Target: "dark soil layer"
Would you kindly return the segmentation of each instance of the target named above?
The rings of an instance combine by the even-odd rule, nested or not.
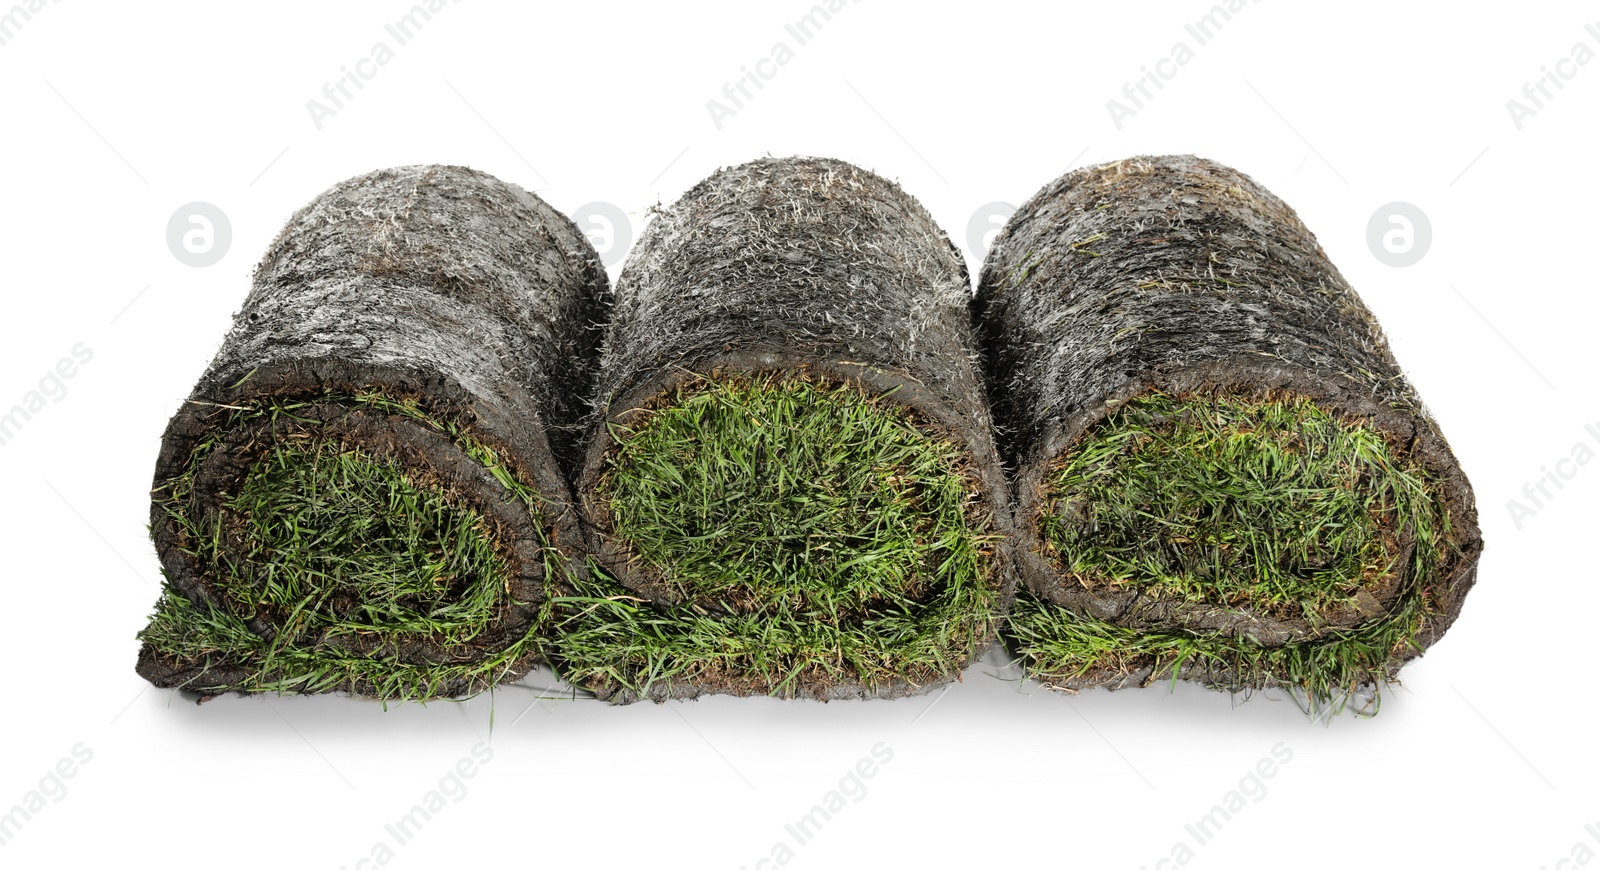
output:
[[[1011,518],[968,318],[969,282],[960,255],[924,209],[895,184],[847,163],[823,158],[762,159],[716,173],[655,216],[623,269],[598,381],[597,408],[574,489],[597,559],[583,596],[573,599],[556,648],[568,678],[612,700],[657,699],[716,693],[841,698],[888,697],[924,691],[957,675],[993,636],[1012,593],[1013,570],[1008,548]],[[815,615],[815,625],[760,617],[777,603],[732,590],[715,600],[695,599],[692,584],[666,563],[644,560],[614,526],[604,482],[617,469],[619,444],[648,427],[652,414],[708,385],[720,386],[753,380],[775,387],[801,381],[825,390],[848,388],[868,402],[895,409],[930,443],[955,446],[949,470],[967,480],[966,532],[984,548],[977,588],[941,589],[939,577],[924,577],[920,597],[895,611]],[[873,646],[875,620],[891,620],[908,634],[865,660],[813,635],[834,632]],[[716,648],[722,640],[747,652],[706,658],[691,651]],[[760,642],[762,632],[809,639],[797,647]],[[896,657],[919,643],[917,655]]]
[[[1066,623],[1082,627],[1084,645],[1106,655],[1034,666],[1053,684],[1070,689],[1093,685],[1125,686],[1174,675],[1230,690],[1286,685],[1319,696],[1352,688],[1323,682],[1383,681],[1445,633],[1473,582],[1482,545],[1472,490],[1439,428],[1402,372],[1377,322],[1289,207],[1242,173],[1194,156],[1140,157],[1072,172],[1046,186],[1015,214],[989,251],[974,308],[1002,452],[1010,468],[1023,542],[1018,554],[1033,613],[1046,622],[1023,626],[1022,647],[1040,652]],[[1134,399],[1150,399],[1277,411],[1306,399],[1344,425],[1381,436],[1387,459],[1426,480],[1432,523],[1422,526],[1437,552],[1420,552],[1417,537],[1389,522],[1390,572],[1365,584],[1360,596],[1319,609],[1260,608],[1249,595],[1179,596],[1123,575],[1118,582],[1064,569],[1045,536],[1045,521],[1064,508],[1051,480],[1080,451],[1099,447],[1108,417]],[[1101,528],[1107,539],[1132,539],[1124,530]]]
[[[297,213],[269,248],[222,347],[166,430],[154,477],[151,528],[168,585],[138,661],[138,672],[156,685],[200,691],[344,691],[387,698],[461,696],[522,675],[537,659],[536,624],[551,595],[547,580],[563,575],[582,547],[562,461],[571,456],[594,376],[609,290],[597,256],[571,222],[527,191],[463,167],[415,166],[381,170],[336,185]],[[394,601],[360,600],[354,591],[380,589],[393,565],[432,566],[438,585],[419,589],[414,576],[394,576]],[[406,540],[425,542],[429,552],[407,552]],[[316,468],[273,467],[314,461]]]

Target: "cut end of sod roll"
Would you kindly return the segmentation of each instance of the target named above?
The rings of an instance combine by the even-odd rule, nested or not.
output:
[[[530,521],[547,510],[537,493],[519,481],[497,452],[449,417],[426,411],[416,398],[399,401],[374,393],[304,399],[269,398],[212,410],[208,424],[215,436],[196,446],[187,468],[155,490],[168,584],[145,631],[139,670],[154,682],[207,694],[227,690],[309,693],[341,690],[388,699],[468,695],[531,667],[538,639],[532,630],[543,599],[543,579],[552,566],[551,528]]]
[[[718,172],[656,218],[625,266],[600,378],[602,403],[577,484],[578,504],[595,540],[592,568],[558,609],[554,658],[564,677],[613,701],[658,700],[712,693],[830,699],[888,697],[917,693],[955,678],[993,638],[1010,597],[1009,514],[980,382],[974,369],[965,275],[958,254],[917,203],[890,182],[841,161],[793,158],[762,160]]]
[[[998,602],[991,556],[995,538],[960,446],[922,430],[910,409],[853,384],[811,377],[802,372],[715,375],[686,383],[611,430],[615,440],[596,490],[598,514],[611,533],[631,586],[680,616],[679,631],[657,634],[643,615],[594,626],[593,637],[570,633],[562,644],[570,663],[585,644],[595,660],[625,649],[694,671],[695,680],[707,689],[823,695],[843,676],[865,683],[891,678],[932,685],[964,665],[973,643],[983,636]]]
[[[542,633],[554,590],[582,546],[557,452],[570,436],[597,358],[595,329],[609,292],[596,255],[571,223],[526,191],[463,167],[417,166],[378,171],[334,186],[295,216],[267,253],[232,333],[166,431],[153,489],[151,529],[167,583],[145,631],[137,671],[157,685],[209,695],[230,691],[300,693],[341,691],[389,700],[464,696],[521,676],[542,657]]]
[[[1421,597],[1412,581],[1437,571],[1448,521],[1426,471],[1361,420],[1342,419],[1302,397],[1250,398],[1216,394],[1175,397],[1149,392],[1118,407],[1051,464],[1034,520],[1049,568],[1101,601],[1135,598],[1149,611],[1119,628],[1082,625],[1077,617],[1028,597],[1012,613],[1012,629],[1041,679],[1071,683],[1155,671],[1157,663],[1235,688],[1273,681],[1300,689],[1313,699],[1336,699],[1386,677],[1388,660],[1413,648],[1422,625]]]
[[[1067,691],[1184,679],[1231,691],[1284,687],[1316,711],[1377,704],[1379,688],[1448,629],[1473,581],[1481,542],[1471,489],[1436,424],[1399,368],[1376,321],[1289,208],[1246,176],[1207,160],[1175,156],[1139,158],[1078,170],[1050,184],[1014,215],[989,254],[975,305],[991,393],[1012,461],[1027,583],[1011,612],[1007,635],[1034,678]]]

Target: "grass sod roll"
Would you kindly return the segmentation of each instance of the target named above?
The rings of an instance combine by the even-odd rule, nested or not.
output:
[[[1357,696],[1366,710],[1403,664],[1437,641],[1458,615],[1483,548],[1472,490],[1440,429],[1397,364],[1379,325],[1291,209],[1248,176],[1193,155],[1136,158],[1078,170],[1047,185],[1010,219],[988,254],[974,308],[1003,453],[1013,474],[1023,580],[1007,635],[1033,676],[1061,689],[1142,685],[1159,679],[1184,679],[1231,691],[1282,687],[1314,709],[1338,709]]]
[[[597,412],[574,489],[596,556],[556,615],[555,659],[565,678],[615,702],[725,694],[829,699],[891,697],[921,692],[955,678],[994,637],[1015,583],[1009,551],[1010,514],[971,334],[968,277],[960,256],[924,209],[895,184],[837,159],[764,159],[719,171],[654,216],[622,271],[599,378]]]
[[[409,166],[373,172],[336,185],[294,215],[255,271],[253,286],[221,348],[165,431],[152,490],[151,531],[166,580],[138,660],[137,671],[155,685],[215,694],[228,691],[298,693],[342,691],[390,700],[464,696],[521,676],[542,657],[540,633],[554,593],[583,546],[561,460],[572,452],[598,360],[599,324],[609,306],[609,287],[595,253],[571,222],[533,195],[485,174],[461,167]]]

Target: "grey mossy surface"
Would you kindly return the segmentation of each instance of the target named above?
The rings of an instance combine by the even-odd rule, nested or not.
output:
[[[659,606],[675,603],[667,586],[631,560],[625,543],[610,536],[596,490],[611,442],[608,425],[635,423],[661,396],[702,376],[742,372],[794,372],[831,382],[852,383],[911,408],[927,432],[962,446],[989,522],[1006,538],[994,555],[1000,594],[994,625],[1010,602],[1015,576],[1009,550],[1011,516],[969,319],[970,281],[962,257],[925,209],[896,184],[841,160],[797,157],[761,159],[718,171],[656,214],[632,252],[619,279],[596,391],[597,419],[592,424],[575,485],[580,510],[602,567],[628,589]],[[955,675],[936,682],[812,685],[797,694],[819,698],[891,697],[924,692]],[[652,686],[650,698],[691,697],[708,692],[759,694],[758,689],[680,681]]]
[[[530,193],[473,169],[448,166],[408,166],[375,171],[337,184],[292,216],[257,268],[251,290],[218,352],[166,429],[154,477],[151,530],[170,587],[200,606],[223,607],[202,565],[190,554],[173,510],[211,516],[270,442],[269,428],[310,437],[338,437],[375,456],[395,458],[474,505],[489,520],[512,567],[508,606],[494,630],[467,649],[442,649],[421,639],[385,653],[418,664],[467,659],[525,636],[545,595],[547,543],[574,557],[581,544],[561,459],[569,457],[595,370],[601,324],[609,306],[609,286],[596,254],[571,221]],[[413,402],[429,417],[450,422],[493,451],[512,476],[540,496],[541,517],[509,499],[505,486],[448,439],[406,417],[350,407],[334,399],[357,393]],[[145,645],[138,671],[157,685],[227,690],[243,677],[228,663],[170,662]],[[299,415],[322,419],[323,426],[305,426],[287,417],[226,430],[232,407],[293,401],[314,403]],[[220,443],[194,473],[193,494],[183,505],[172,503],[169,484],[188,473],[197,448],[210,440]],[[442,687],[441,695],[461,695],[486,688],[472,681]],[[260,636],[271,638],[275,627],[255,615],[243,614]],[[535,662],[527,656],[502,675],[515,680]],[[371,694],[370,684],[337,687]]]
[[[1050,463],[1122,401],[1157,390],[1170,395],[1228,394],[1257,399],[1302,396],[1347,417],[1363,419],[1428,471],[1452,526],[1441,565],[1422,585],[1427,604],[1415,647],[1424,648],[1438,640],[1456,617],[1474,580],[1482,544],[1472,490],[1442,433],[1394,358],[1377,322],[1290,207],[1242,173],[1208,160],[1184,155],[1134,158],[1073,171],[1045,186],[1015,214],[995,240],[986,261],[974,306],[1001,448],[1013,477],[1023,579],[1037,597],[1088,619],[1134,628],[1244,634],[1269,647],[1305,635],[1309,627],[1294,619],[1276,620],[1236,608],[1153,599],[1134,590],[1089,589],[1067,581],[1042,555],[1037,523]],[[1066,688],[1098,684],[1136,685],[1152,676],[1147,671],[1092,674]],[[1188,668],[1178,676],[1208,683],[1226,682],[1224,676]],[[1417,652],[1398,654],[1392,669]]]

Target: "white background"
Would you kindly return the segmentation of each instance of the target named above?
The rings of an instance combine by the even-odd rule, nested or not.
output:
[[[788,842],[794,866],[1154,866],[1186,842],[1188,867],[1554,866],[1600,844],[1593,688],[1600,462],[1581,467],[1516,527],[1507,504],[1581,442],[1600,452],[1595,380],[1595,137],[1600,61],[1585,65],[1518,129],[1505,104],[1581,42],[1600,52],[1600,6],[1251,2],[1202,47],[1185,30],[1209,4],[848,4],[802,47],[786,30],[808,3],[450,4],[402,47],[384,30],[409,4],[65,3],[46,4],[2,46],[0,411],[20,399],[80,341],[94,356],[0,453],[5,564],[0,656],[6,690],[0,812],[22,799],[76,745],[93,756],[0,851],[4,866],[82,866],[143,856],[180,865],[352,867],[389,841],[393,866],[752,866]],[[1476,487],[1487,549],[1460,622],[1387,693],[1377,718],[1311,722],[1285,698],[1235,699],[1188,686],[1061,697],[980,666],[946,694],[892,702],[815,704],[743,698],[614,708],[586,700],[539,700],[548,672],[469,702],[391,706],[344,698],[220,698],[199,708],[133,674],[138,632],[156,599],[160,570],[147,537],[148,486],[162,428],[216,349],[247,289],[254,262],[292,211],[338,180],[385,165],[463,163],[528,187],[567,213],[598,200],[627,211],[635,239],[651,204],[671,201],[711,170],[768,153],[835,155],[899,180],[964,247],[973,212],[994,200],[1017,204],[1069,167],[1140,154],[1194,152],[1242,168],[1294,206],[1381,321]],[[232,220],[231,249],[212,267],[184,266],[166,246],[168,218],[192,200],[213,203]],[[1413,203],[1432,220],[1432,248],[1409,268],[1384,266],[1366,243],[1368,219],[1393,200]],[[494,752],[465,790],[403,847],[384,832],[482,740]],[[783,826],[800,818],[880,743],[893,757],[811,841],[796,847]],[[1186,831],[1279,744],[1293,757],[1203,846]],[[305,104],[382,40],[396,55],[318,130]],[[705,105],[782,40],[795,56],[718,129]],[[1182,40],[1196,56],[1118,128],[1105,105]]]

